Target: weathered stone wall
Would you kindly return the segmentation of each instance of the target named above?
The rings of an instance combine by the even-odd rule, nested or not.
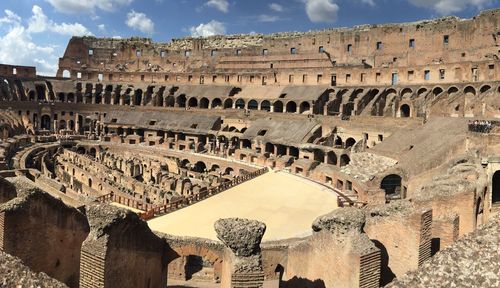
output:
[[[62,201],[53,198],[44,192],[35,189],[20,192],[19,196],[0,206],[1,236],[0,250],[18,257],[35,272],[44,272],[71,287],[78,287],[80,255],[81,244],[87,235],[89,230],[87,221],[84,215],[74,208],[67,207]]]

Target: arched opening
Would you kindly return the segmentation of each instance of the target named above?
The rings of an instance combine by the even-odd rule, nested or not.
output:
[[[231,99],[226,99],[224,102],[224,109],[231,109],[233,105],[233,100]]]
[[[494,173],[492,180],[492,204],[498,206],[500,206],[500,170]]]
[[[248,109],[251,110],[258,110],[258,104],[256,100],[250,100],[248,103]]]
[[[342,138],[338,136],[335,138],[334,145],[334,146],[338,147],[342,147],[343,143]]]
[[[85,148],[80,146],[81,147],[76,148],[78,149],[76,150],[77,154],[84,155],[86,152]]]
[[[405,118],[411,117],[410,116],[410,111],[411,113],[409,105],[405,104],[403,104],[400,109],[400,117]]]
[[[230,167],[227,167],[224,172],[225,175],[233,175],[234,173],[234,169]]]
[[[236,100],[235,104],[235,108],[238,109],[244,109],[245,107],[245,101],[241,99],[237,99],[239,100]]]
[[[355,145],[356,144],[356,140],[353,138],[348,138],[345,143],[345,148],[347,149]]]
[[[342,156],[341,154],[340,161],[340,166],[342,167],[348,165],[350,162],[350,158],[347,154],[343,154]]]
[[[213,164],[210,170],[210,171],[214,171],[215,172],[220,171],[220,166],[216,164]]]
[[[246,139],[242,139],[241,142],[242,148],[251,149],[252,144],[250,140]]]
[[[63,70],[63,72],[62,77],[65,78],[70,78],[71,76],[71,75],[70,71],[66,70]]]
[[[96,150],[95,148],[91,148],[89,151],[89,155],[94,158],[95,158],[97,153],[96,154]]]
[[[443,91],[444,90],[440,87],[436,87],[433,89],[433,93],[435,97],[442,93]]]
[[[136,91],[135,89],[134,104],[134,105],[138,106],[141,105],[142,101],[142,99],[143,91],[141,89],[137,89]]]
[[[68,123],[68,129],[73,130],[75,129],[75,122],[73,120],[69,120]]]
[[[35,91],[32,90],[28,92],[28,100],[31,101],[35,101],[35,97],[36,95]]]
[[[65,130],[66,128],[66,121],[64,120],[60,120],[59,123],[59,129],[61,130]]]
[[[296,113],[297,111],[297,106],[295,102],[293,101],[291,101],[286,104],[286,109],[287,113]]]
[[[50,130],[51,124],[51,119],[49,115],[43,115],[41,118],[41,129],[44,130]]]
[[[75,95],[72,93],[68,93],[67,98],[67,102],[72,103],[76,102],[75,101]]]
[[[491,88],[491,86],[487,85],[485,85],[480,88],[480,93],[484,93],[488,92]]]
[[[467,86],[464,90],[464,94],[466,94],[466,96],[476,96],[476,92],[475,88],[471,86]]]
[[[186,107],[186,97],[185,95],[181,95],[177,97],[177,103],[178,107],[184,107],[182,108]]]
[[[329,151],[327,154],[327,164],[336,165],[337,165],[337,156],[334,151]]]
[[[283,103],[280,101],[276,101],[275,103],[274,101],[273,107],[273,111],[277,113],[283,113]]]
[[[269,101],[265,100],[261,102],[261,110],[265,111],[270,112],[271,105]]]
[[[222,103],[221,99],[217,98],[216,98],[212,100],[212,104],[211,107],[214,108],[222,107]]]
[[[401,93],[401,97],[404,98],[411,96],[412,93],[413,95],[413,91],[409,88],[406,88],[402,90]]]
[[[58,97],[59,102],[65,102],[65,95],[64,93],[60,93],[59,92]]]
[[[453,86],[449,88],[447,92],[448,92],[449,95],[453,94],[458,92],[459,90],[457,87]]]
[[[383,178],[381,182],[380,188],[384,190],[386,195],[387,196],[392,197],[396,196],[401,195],[401,185],[402,179],[399,175],[393,174],[392,174]]]
[[[160,103],[159,101],[158,106],[163,106],[160,104],[165,104],[167,108],[168,107],[174,107],[175,105],[175,98],[172,96],[167,96],[165,99],[164,103]],[[159,97],[160,100],[163,97]]]
[[[198,105],[198,101],[195,97],[191,97],[193,98],[190,98],[188,102],[188,106],[192,108],[196,108]]]
[[[180,168],[189,169],[190,167],[190,161],[186,159],[185,159],[181,161],[179,166]]]
[[[314,161],[320,162],[320,163],[324,162],[324,151],[317,149],[316,148],[313,152],[314,156]]]
[[[303,101],[300,105],[300,112],[301,114],[307,112],[309,112],[310,108],[310,104],[309,103],[304,101],[304,103]]]
[[[425,88],[420,88],[417,93],[419,97],[423,95],[427,92],[427,89]]]
[[[199,161],[197,162],[196,162],[192,170],[199,173],[202,173],[206,171],[206,164],[204,162],[200,161]]]
[[[274,152],[274,145],[272,143],[268,142],[265,145],[265,151],[266,153],[270,153],[273,154]]]
[[[206,98],[201,98],[200,101],[200,108],[204,109],[208,109],[209,107],[209,100]]]
[[[289,155],[294,157],[296,159],[300,158],[299,157],[299,149],[296,147],[290,146],[289,149]]]

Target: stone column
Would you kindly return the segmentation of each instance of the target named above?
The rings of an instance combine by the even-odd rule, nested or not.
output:
[[[258,288],[263,287],[264,281],[264,275],[262,261],[262,256],[260,246],[261,241],[266,229],[266,224],[253,220],[234,218],[228,219],[220,219],[214,225],[217,236],[228,248],[224,253],[224,257],[222,271],[221,288]]]

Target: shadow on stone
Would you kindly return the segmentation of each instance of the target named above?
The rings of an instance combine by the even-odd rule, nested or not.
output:
[[[381,271],[380,286],[382,287],[388,284],[393,281],[396,277],[396,276],[393,272],[389,266],[389,256],[387,250],[384,245],[380,242],[376,240],[372,240],[376,247],[380,249],[381,253],[381,268],[380,273]]]
[[[326,288],[324,281],[320,279],[317,279],[313,281],[308,279],[295,277],[287,281],[281,281],[280,284],[280,288]]]

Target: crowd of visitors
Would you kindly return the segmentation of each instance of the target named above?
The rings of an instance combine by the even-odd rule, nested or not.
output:
[[[481,133],[490,133],[494,126],[498,124],[499,123],[491,121],[485,120],[472,120],[474,121],[469,121],[469,131]]]

